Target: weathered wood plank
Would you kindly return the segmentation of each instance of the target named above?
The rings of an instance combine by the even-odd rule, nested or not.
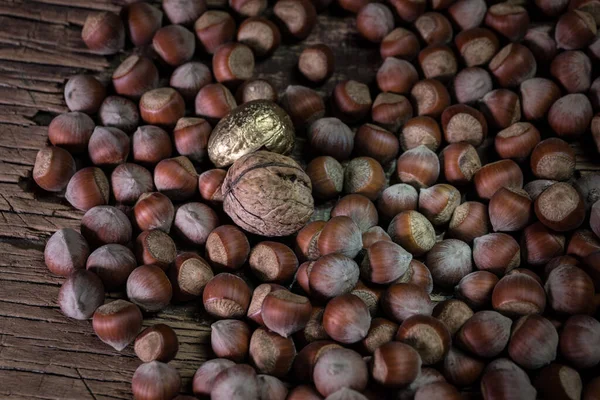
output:
[[[66,25],[73,24],[82,26],[89,11],[84,9],[62,6],[58,6],[50,4],[43,4],[33,1],[14,0],[0,4],[0,15],[16,17],[35,21],[52,23],[60,25]]]

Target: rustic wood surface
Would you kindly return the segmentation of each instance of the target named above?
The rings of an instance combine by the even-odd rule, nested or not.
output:
[[[67,111],[62,95],[64,82],[75,73],[92,73],[107,83],[112,68],[126,57],[125,53],[112,57],[97,56],[86,49],[80,38],[80,31],[87,14],[95,10],[109,10],[118,12],[123,2],[104,0],[0,0],[0,399],[131,399],[130,379],[139,362],[130,347],[120,354],[95,338],[89,321],[74,321],[63,316],[55,303],[62,279],[50,274],[44,265],[43,254],[45,240],[57,229],[67,227],[78,229],[81,213],[72,209],[62,197],[45,193],[36,188],[30,176],[37,151],[47,143],[47,125],[55,114]],[[378,50],[360,40],[355,32],[353,19],[335,12],[331,15],[321,15],[311,36],[304,43],[286,43],[268,60],[257,63],[257,75],[273,82],[281,93],[290,82],[304,84],[295,69],[297,55],[306,44],[323,42],[331,45],[335,52],[338,72],[319,91],[328,93],[337,80],[350,78],[373,84],[373,77],[379,62]],[[185,391],[190,391],[190,378],[208,354],[209,327],[200,305],[193,303],[170,308],[144,321],[145,326],[164,321],[176,330],[181,343],[179,354],[172,363],[182,374]],[[578,150],[578,169],[582,173],[599,168]]]

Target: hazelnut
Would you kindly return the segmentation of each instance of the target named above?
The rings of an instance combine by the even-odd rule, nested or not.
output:
[[[52,145],[64,148],[72,153],[81,153],[87,150],[89,141],[95,126],[93,120],[87,115],[81,112],[72,112],[59,115],[52,120],[48,127],[48,137]]]
[[[596,23],[593,16],[585,11],[575,10],[571,10],[560,16],[556,24],[555,31],[555,39],[559,49],[574,50],[583,48],[592,43],[595,38],[597,32]]]
[[[454,211],[461,201],[461,194],[454,186],[447,184],[437,184],[427,188],[420,189],[419,200],[419,211],[435,226],[439,226],[444,225],[450,221]]]
[[[128,218],[123,212],[116,208],[111,206],[96,206],[87,211],[84,215],[81,221],[81,232],[91,246],[96,247],[106,244],[113,243],[126,245],[130,242],[132,234],[132,229],[131,224]]]
[[[563,254],[565,249],[565,236],[547,229],[541,222],[536,222],[524,229],[521,240],[522,254],[523,259],[529,264],[534,265],[544,265],[551,259],[556,256]]]
[[[436,121],[432,118],[427,116],[418,116],[408,120],[402,128],[400,135],[400,143],[404,152],[415,148],[421,145],[428,147],[431,151],[436,151],[440,144],[442,139],[440,128]]]
[[[498,281],[498,277],[492,273],[487,271],[475,271],[463,277],[455,288],[455,292],[458,298],[466,302],[472,309],[481,309],[491,303],[492,296],[492,292]]]
[[[196,170],[188,158],[184,156],[180,156],[175,158],[165,159],[157,164],[154,171],[154,183],[158,191],[163,193],[172,200],[186,200],[193,196],[197,191],[198,180]]]
[[[426,12],[417,18],[414,23],[416,29],[422,39],[429,45],[442,45],[447,44],[452,40],[453,34],[452,26],[447,18],[443,14],[435,12]]]
[[[134,45],[139,47],[145,45],[150,44],[155,33],[162,25],[163,13],[156,7],[147,3],[133,3],[124,8],[122,15],[127,23],[128,35]]]
[[[355,286],[350,293],[354,295],[363,301],[367,307],[371,315],[377,314],[379,307],[379,301],[383,292],[382,288],[371,286],[372,287],[367,286],[359,280]]]
[[[591,70],[592,66],[589,57],[585,55],[582,51],[565,51],[555,57],[550,66],[550,74],[565,88],[568,93],[572,93],[585,92],[590,89],[591,83]]]
[[[332,96],[333,101],[334,113],[338,117],[345,122],[352,123],[358,122],[366,117],[371,108],[372,104],[371,96],[367,85],[353,80],[347,80],[339,83],[334,88]]]
[[[535,4],[545,15],[553,17],[557,16],[563,12],[566,8],[569,2],[565,0],[554,1],[542,0],[535,0]]]
[[[233,9],[239,14],[243,16],[254,17],[264,12],[267,6],[267,0],[229,0],[229,6]]]
[[[425,385],[417,389],[414,399],[417,400],[436,399],[459,400],[463,399],[462,395],[457,388],[452,385],[445,382],[436,382],[429,385]]]
[[[134,350],[139,359],[144,362],[159,361],[164,362],[168,362],[175,358],[179,348],[179,344],[177,336],[173,329],[167,325],[163,324],[156,324],[146,329],[139,334],[135,340]]]
[[[317,391],[310,386],[304,385],[299,385],[290,390],[288,395],[287,400],[321,400],[322,398],[317,392]]]
[[[104,288],[102,282],[98,276],[90,271],[80,269],[74,271],[64,282],[61,287],[58,295],[57,302],[63,314],[70,318],[81,320],[89,319],[93,315],[97,308],[104,303]]]
[[[235,365],[234,361],[220,358],[205,361],[198,369],[194,375],[193,380],[193,391],[195,395],[202,396],[200,395],[209,396],[214,384],[214,381],[218,374],[226,369]]]
[[[172,66],[176,67],[190,60],[194,54],[195,50],[195,39],[193,33],[181,25],[174,24],[160,28],[155,34],[152,40],[153,48],[163,61]]]
[[[92,325],[95,333],[101,341],[109,345],[118,351],[122,351],[126,347],[133,342],[142,327],[143,317],[139,308],[134,304],[124,300],[119,299],[101,306],[97,308],[93,315]]]
[[[355,137],[356,154],[362,156],[367,156],[372,158],[384,165],[397,157],[399,149],[399,142],[396,136],[387,130],[378,126],[371,124],[365,124],[358,128]]]
[[[298,68],[302,75],[310,81],[316,83],[324,82],[326,80],[333,74],[335,67],[335,60],[333,52],[330,47],[324,44],[316,44],[308,46],[302,50],[298,60]]]
[[[264,241],[256,245],[249,254],[249,265],[254,274],[263,282],[287,282],[291,280],[295,274],[298,267],[298,260],[292,249],[281,243],[268,241]]]
[[[323,321],[324,307],[313,307],[313,309],[309,320],[304,329],[301,333],[300,340],[304,340],[309,344],[316,341],[320,341],[329,340],[330,338],[323,326]],[[312,381],[312,367],[309,373]]]
[[[366,337],[371,323],[371,317],[368,309],[365,303],[359,298],[352,294],[346,294],[335,297],[328,302],[323,314],[323,327],[328,335],[335,340],[342,343],[349,344],[358,342]]]
[[[554,102],[559,99],[561,94],[560,90],[556,84],[550,80],[543,78],[533,78],[525,81],[520,85],[520,91],[522,100],[523,114],[526,119],[531,120],[538,120],[544,118],[546,114]]]
[[[394,29],[394,17],[390,9],[385,5],[378,3],[368,3],[358,11],[356,18],[356,26],[360,35],[369,41],[375,43],[380,43],[388,33]]]
[[[131,250],[124,246],[119,244],[107,244],[96,249],[88,258],[86,264],[86,268],[98,275],[107,290],[116,289],[124,285],[132,271],[137,267],[137,263],[135,256]]]
[[[75,230],[68,228],[64,228],[55,232],[48,240],[45,247],[44,254],[45,263],[49,270],[54,274],[62,276],[68,276],[75,271],[84,268],[87,259],[90,252],[88,244],[83,236]]]
[[[156,312],[165,308],[170,302],[172,295],[172,287],[170,282],[163,270],[159,267],[155,265],[142,265],[132,271],[127,280],[127,295],[130,300],[144,310],[150,312]]]
[[[211,347],[216,357],[229,359],[235,362],[243,362],[249,352],[249,346],[251,333],[250,329],[246,323],[242,321],[230,319],[225,319],[211,323]]]
[[[546,295],[539,281],[524,273],[511,273],[501,279],[496,286],[492,295],[492,305],[495,310],[512,317],[531,314],[540,314],[544,311],[546,304]]]
[[[516,42],[520,40],[525,36],[530,20],[529,16],[526,9],[520,5],[514,4],[509,1],[492,5],[487,11],[485,19],[485,24],[504,36],[512,42]]]
[[[581,194],[584,200],[586,212],[591,210],[593,206],[600,198],[600,192],[597,188],[600,183],[600,174],[596,173],[590,173],[582,176],[574,182],[574,186]]]
[[[249,352],[251,361],[260,373],[262,373],[278,377],[283,377],[288,373],[296,356],[296,351],[294,343],[292,339],[282,337],[261,327],[254,331],[250,340]]]
[[[259,398],[267,400],[287,400],[288,388],[282,381],[275,377],[267,375],[258,375],[257,378],[258,384]]]
[[[471,181],[476,172],[481,168],[481,161],[475,148],[470,144],[465,142],[451,143],[443,149],[440,155],[440,162],[443,167],[443,172],[444,176],[449,183],[458,184],[465,184]]]
[[[488,271],[497,275],[501,276],[512,270],[520,265],[520,246],[512,236],[502,233],[491,233],[475,238],[473,242],[473,259],[476,266],[479,270]]]
[[[281,23],[283,29],[290,35],[299,40],[305,39],[312,31],[316,23],[316,9],[310,0],[278,0],[273,9],[273,12]]]
[[[397,280],[393,283],[407,283],[415,285],[424,289],[427,293],[431,294],[433,290],[433,279],[429,270],[422,262],[412,259],[410,263],[407,271]]]
[[[433,311],[432,315],[445,324],[452,336],[454,336],[460,329],[474,314],[467,304],[457,299],[451,299],[437,304]]]
[[[156,229],[161,230],[167,233],[169,232],[173,221],[175,212],[174,207],[170,199],[162,193],[155,192],[151,193],[145,193],[140,196],[133,209],[135,223],[139,229],[143,231]]]
[[[542,192],[536,200],[534,208],[536,215],[541,222],[549,228],[559,232],[569,231],[578,228],[583,222],[585,218],[585,208],[581,194],[570,184],[562,182],[558,182]]]
[[[403,183],[392,185],[383,190],[383,191],[377,200],[377,209],[383,220],[390,220],[398,214],[404,211],[416,210],[418,202],[418,194],[415,188],[407,184]]]
[[[136,256],[140,264],[154,264],[166,270],[168,266],[176,258],[176,251],[175,244],[171,238],[164,231],[158,230],[149,230],[141,233],[136,239]]]
[[[195,102],[195,114],[213,121],[217,121],[228,115],[231,111],[237,107],[235,99],[228,88],[219,83],[212,84],[208,84],[201,88],[196,97]]]
[[[408,271],[409,265],[413,256],[397,244],[390,241],[379,241],[370,246],[365,250],[364,257],[360,265],[362,278],[377,284],[387,284],[397,280]]]
[[[178,208],[175,214],[174,225],[174,232],[187,242],[196,245],[202,246],[206,243],[210,233],[219,226],[219,219],[216,214],[211,208],[204,204],[195,202],[191,202],[183,205]]]
[[[136,370],[132,378],[132,391],[135,398],[142,400],[149,400],[159,398],[173,398],[179,393],[181,385],[181,379],[178,371],[173,366],[157,361],[141,364]]]
[[[446,326],[436,318],[428,315],[413,315],[402,322],[396,335],[396,340],[405,343],[416,349],[424,365],[431,365],[443,360],[449,350],[451,343],[451,336]]]
[[[430,269],[435,284],[445,287],[452,287],[458,284],[461,279],[472,271],[473,267],[471,259],[471,249],[466,243],[456,239],[446,239],[435,244],[427,254],[426,266]]]
[[[519,96],[515,93],[506,89],[498,89],[490,92],[483,96],[480,103],[482,111],[490,125],[500,129],[504,129],[519,121],[521,118],[521,106]]]
[[[171,140],[167,132],[158,127],[150,125],[147,125],[138,127],[131,139],[132,147],[133,160],[141,164],[151,166],[156,164],[162,160],[170,157],[172,153],[172,147]]]
[[[392,93],[383,92],[377,95],[373,104],[371,112],[371,117],[374,123],[393,132],[398,131],[413,115],[413,108],[408,99],[404,96]]]
[[[503,316],[496,311],[478,311],[468,320],[463,325],[457,335],[459,344],[465,349],[477,356],[488,358],[494,357],[500,354],[508,344],[512,322],[509,318]]]
[[[186,101],[193,101],[201,88],[211,83],[212,83],[212,74],[209,68],[205,64],[198,62],[188,62],[181,65],[174,70],[169,81],[169,85],[180,93]]]
[[[148,91],[143,94],[140,100],[140,112],[142,118],[146,123],[167,126],[174,126],[178,120],[184,116],[185,112],[185,104],[181,95],[175,90],[171,88],[160,88]]]
[[[278,98],[278,94],[276,90],[269,81],[262,79],[251,79],[244,82],[236,91],[236,98],[239,104],[243,104],[255,100],[267,100],[277,102]]]
[[[226,12],[215,10],[208,10],[201,15],[196,21],[194,25],[194,30],[202,46],[207,53],[213,54],[218,47],[223,44],[231,41],[234,39],[236,29],[235,22],[231,15]]]
[[[343,186],[343,167],[336,159],[330,156],[321,156],[313,159],[306,168],[306,173],[309,177],[312,184],[313,194],[316,198],[323,199],[330,199],[336,197],[341,193]]]
[[[119,129],[128,134],[134,131],[138,126],[140,116],[137,104],[126,98],[118,96],[108,96],[101,104],[98,115],[102,125]]]
[[[247,313],[247,317],[261,326],[264,326],[264,322],[262,318],[262,305],[267,295],[271,292],[277,290],[284,290],[284,287],[276,284],[270,284],[268,283],[259,285],[254,289]]]
[[[420,372],[421,366],[421,358],[418,352],[407,344],[395,342],[389,342],[376,349],[373,355],[371,371],[374,381],[387,387],[399,388],[410,384],[416,380]]]
[[[159,74],[158,70],[152,61],[145,57],[141,57],[133,54],[122,62],[113,73],[112,78],[113,85],[117,94],[124,96],[135,98],[142,96],[145,92],[157,88],[159,81]],[[131,6],[139,4],[148,6],[154,8],[146,3],[138,3]]]
[[[299,231],[296,237],[296,252],[298,255],[306,260],[315,260],[320,257],[318,246],[318,240],[321,232],[326,223],[325,221],[314,221],[309,223]]]
[[[250,47],[240,43],[227,43],[216,49],[213,55],[212,64],[212,69],[216,80],[223,84],[238,84],[243,81],[252,77],[254,69],[254,56]]]
[[[416,394],[419,389],[438,383],[444,383],[445,380],[442,374],[433,368],[421,367],[420,372],[415,380],[406,387],[399,391],[400,398],[413,398]]]
[[[101,104],[106,96],[106,88],[95,77],[88,75],[73,75],[67,82],[64,89],[64,94],[65,102],[70,111],[94,114],[99,110]]]
[[[209,397],[214,400],[250,400],[258,399],[258,379],[255,370],[248,365],[240,364],[225,369],[216,376],[212,383],[212,390]]]
[[[373,201],[377,198],[383,189],[386,183],[385,173],[380,163],[376,160],[370,157],[358,157],[351,160],[347,165],[344,172],[344,192],[347,193],[361,194]]]
[[[209,228],[204,233],[208,236],[205,240],[206,246],[206,252],[208,261],[214,266],[221,269],[233,270],[241,268],[248,258],[250,251],[250,245],[246,236],[240,229],[232,225],[226,225],[218,226],[218,220],[214,211],[210,210],[212,215],[212,222]],[[206,206],[196,203],[204,208],[209,209]]]
[[[441,119],[445,140],[450,143],[466,142],[478,147],[483,141],[487,135],[487,124],[485,119],[480,112],[466,105],[458,104],[446,108],[442,114]]]
[[[125,162],[129,154],[130,148],[130,139],[124,132],[116,128],[98,126],[94,130],[88,144],[88,152],[91,160],[94,165],[103,166],[114,166]]]
[[[533,173],[536,177],[544,179],[563,180],[568,180],[573,175],[575,167],[575,154],[572,148],[564,141],[558,138],[550,138],[542,141],[535,147],[531,155],[530,167]]]
[[[173,296],[176,301],[186,301],[194,299],[201,295],[206,285],[214,276],[209,264],[201,257],[194,253],[181,253],[175,260],[168,273],[173,289]]]
[[[304,329],[308,322],[312,311],[312,307],[308,298],[294,294],[286,290],[274,290],[267,294],[263,300],[260,314],[264,324],[268,329],[286,338],[295,333]]]
[[[474,103],[482,98],[493,89],[492,79],[489,73],[484,69],[477,67],[470,67],[462,70],[456,75],[453,82],[454,90],[454,95],[459,103]]]
[[[335,348],[328,351],[321,355],[315,364],[313,376],[314,382],[317,389],[322,396],[328,396],[343,388],[348,388],[360,391],[364,390],[367,386],[369,374],[366,363],[358,353],[352,350],[343,348]]]
[[[311,383],[313,379],[314,366],[322,355],[333,349],[343,348],[334,342],[329,340],[319,340],[311,343],[305,346],[298,354],[294,361],[292,368],[292,373],[295,379],[301,382]]]
[[[352,259],[340,254],[330,254],[319,258],[308,268],[308,272],[310,294],[324,298],[333,298],[349,292],[352,290],[358,281],[359,273],[359,267]]]
[[[491,31],[485,28],[474,27],[460,32],[454,37],[456,47],[459,53],[467,67],[482,66],[487,64],[495,55],[499,49],[499,42],[497,36]]]
[[[411,90],[411,95],[416,106],[416,113],[420,116],[427,116],[435,118],[440,117],[442,113],[450,104],[450,97],[447,89],[441,82],[435,79],[426,79],[416,83]]]
[[[519,166],[512,160],[502,160],[485,165],[475,174],[474,179],[475,188],[480,198],[485,199],[490,199],[499,189],[503,187],[521,189],[523,186],[523,173]]]
[[[567,319],[560,334],[560,353],[570,364],[577,368],[588,368],[597,365],[600,361],[599,341],[600,337],[600,323],[594,318],[584,315],[575,315]]]
[[[66,188],[65,197],[68,202],[74,207],[82,211],[86,211],[96,206],[107,204],[109,199],[110,186],[104,173],[98,167],[87,167],[76,172],[71,178]]]
[[[538,179],[530,182],[525,185],[523,189],[525,190],[531,199],[531,200],[535,201],[540,194],[549,187],[553,185],[557,181],[552,180],[542,179]]]
[[[568,245],[566,253],[581,258],[585,258],[599,251],[600,251],[600,241],[597,236],[592,231],[585,229],[577,229],[572,235]]]
[[[489,67],[492,73],[502,87],[514,87],[519,85],[526,80],[534,77],[537,70],[537,63],[531,51],[526,47],[518,43],[510,43],[499,51],[490,62]]]
[[[268,56],[274,52],[281,42],[281,35],[278,27],[271,21],[262,17],[255,16],[245,19],[241,24],[237,33],[237,41],[247,46],[251,49],[255,56],[260,57]]]
[[[573,368],[560,364],[552,363],[541,370],[539,374],[534,380],[534,384],[539,393],[545,397],[553,397],[559,399],[581,398],[583,386],[579,373]]]
[[[424,145],[421,145],[412,149],[406,151],[398,158],[397,167],[396,166],[398,177],[401,182],[409,184],[417,188],[425,188],[434,184],[438,179],[440,171],[440,165],[438,157],[434,152]]]
[[[206,10],[207,6],[206,1],[202,0],[198,1],[194,0],[162,0],[162,7],[169,20],[172,24],[190,25],[200,17]]]
[[[298,231],[307,223],[314,210],[314,201],[311,194],[311,184],[309,178],[295,161],[288,157],[264,151],[260,151],[240,157],[229,170],[223,184],[222,191],[224,195],[224,209],[237,225],[252,233],[268,236],[285,236]],[[272,197],[273,189],[280,194],[275,198]],[[265,173],[267,166],[269,173]],[[253,187],[261,190],[254,190]]]
[[[383,228],[379,226],[374,226],[365,231],[362,236],[363,246],[363,250],[368,248],[375,243],[379,241],[390,241],[391,243],[391,238]]]
[[[213,203],[221,203],[223,200],[221,189],[222,184],[226,176],[226,171],[219,169],[211,169],[200,174],[198,183],[200,194],[203,200]]]
[[[491,362],[485,369],[480,384],[482,394],[484,398],[495,399],[500,399],[519,398],[533,400],[537,398],[535,389],[532,385],[529,378],[525,372],[513,362],[505,358],[500,358]]]
[[[89,49],[101,55],[108,55],[115,54],[124,48],[125,42],[125,31],[123,23],[118,15],[110,12],[96,12],[88,15],[84,23],[81,35],[84,42]]]
[[[529,315],[522,317],[516,321],[513,327],[508,349],[510,357],[519,365],[528,369],[537,369],[551,363],[556,357],[557,350],[559,339],[558,333],[550,321],[538,315]]]
[[[476,238],[485,235],[489,232],[489,228],[490,222],[488,216],[488,208],[483,204],[478,202],[468,201],[456,207],[450,220],[449,227],[447,232],[449,237],[461,240],[470,244]]]
[[[430,45],[419,52],[418,59],[421,69],[426,79],[430,79],[435,78],[439,80],[444,81],[449,79],[456,75],[457,71],[457,59],[450,47],[443,45]]]
[[[394,217],[390,223],[388,233],[393,241],[401,246],[415,256],[419,256],[425,254],[434,246],[436,238],[435,231],[429,220],[417,211],[410,210],[404,211]]]
[[[531,211],[532,201],[527,192],[522,189],[503,187],[496,191],[490,200],[489,207],[489,216],[494,231],[503,231],[508,232],[521,230],[528,224],[531,219],[532,213]]]
[[[417,55],[420,50],[420,45],[417,37],[413,32],[401,27],[397,27],[386,35],[381,42],[380,49],[380,53],[383,60],[389,57],[396,57],[401,59],[412,60]]]
[[[541,139],[539,131],[531,124],[526,122],[518,122],[497,133],[495,140],[495,147],[496,151],[501,158],[511,158],[519,160],[524,159],[530,155],[534,148],[540,141]]]
[[[587,96],[580,93],[568,94],[558,99],[550,108],[548,112],[548,123],[552,129],[558,136],[567,140],[571,140],[579,138],[589,129],[590,123],[593,117],[593,112],[591,104]]]
[[[376,78],[379,89],[383,92],[389,92],[401,94],[405,94],[409,93],[414,85],[418,80],[418,74],[415,68],[410,62],[392,57],[387,57],[377,72]],[[372,5],[376,5],[378,3],[372,3]]]
[[[247,283],[242,279],[234,275],[227,273],[220,273],[210,280],[205,287],[203,293],[203,303],[204,307],[209,314],[217,318],[241,318],[246,314],[250,302],[251,292]]]
[[[114,169],[111,175],[111,181],[112,191],[117,202],[125,204],[134,204],[142,195],[152,191],[154,187],[151,173],[145,168],[137,164],[130,163],[121,164]]]
[[[68,185],[69,181],[76,171],[75,161],[69,152],[59,147],[49,146],[42,149],[37,153],[32,176],[38,186],[45,190],[53,192],[60,192]]]
[[[478,27],[484,20],[487,10],[487,5],[485,1],[479,0],[459,0],[452,3],[448,8],[448,12],[450,17],[457,26],[462,30],[466,30]]]
[[[478,381],[485,367],[485,363],[479,359],[471,356],[467,354],[455,347],[451,346],[449,351],[443,361],[442,367],[443,373],[447,380],[458,387],[472,386]]]
[[[594,306],[592,300],[594,296],[594,285],[592,280],[584,271],[577,267],[570,265],[561,265],[551,271],[546,280],[545,286],[548,302],[552,309],[558,313],[569,314],[587,314],[593,311]]]
[[[527,30],[523,39],[523,43],[531,50],[538,64],[543,65],[549,65],[556,55],[558,51],[556,42],[554,38],[554,23],[538,23],[536,24],[531,24]]]
[[[381,298],[381,306],[385,313],[394,321],[400,323],[411,316],[416,314],[431,315],[433,306],[428,293],[422,288],[413,284],[404,283],[390,285]]]
[[[295,85],[289,85],[286,89],[281,101],[282,106],[289,115],[293,122],[294,126],[298,129],[308,128],[309,142],[313,123],[317,124],[317,121],[323,118],[325,114],[325,105],[321,95],[312,89],[303,86]],[[328,122],[323,121],[314,127],[320,127],[317,129],[327,128],[327,125],[320,125],[340,121],[333,118],[327,118]]]

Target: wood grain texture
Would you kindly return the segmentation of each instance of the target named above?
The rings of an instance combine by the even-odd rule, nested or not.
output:
[[[125,52],[109,58],[97,55],[86,49],[80,38],[80,30],[88,13],[96,11],[117,11],[128,1],[92,0],[0,0],[0,141],[0,399],[131,399],[130,380],[139,362],[130,347],[119,354],[95,337],[89,321],[73,321],[63,316],[56,305],[56,296],[63,279],[50,274],[43,262],[44,241],[55,231],[64,227],[78,228],[82,213],[71,208],[62,197],[46,193],[36,188],[31,179],[31,172],[37,151],[47,143],[47,126],[53,116],[67,110],[62,93],[65,80],[77,73],[90,73],[107,83],[114,67],[127,56]],[[352,16],[320,16],[314,32],[303,43],[284,43],[269,60],[257,60],[256,75],[271,80],[281,95],[288,84],[308,84],[295,69],[298,55],[305,45],[322,42],[332,45],[337,66],[335,75],[323,86],[315,88],[323,95],[328,95],[336,83],[343,79],[356,79],[375,87],[374,76],[380,62],[378,49],[357,38]],[[208,355],[209,322],[198,301],[171,307],[156,315],[146,316],[145,327],[162,321],[175,329],[181,342],[178,356],[172,363],[182,374],[185,392],[190,392],[190,380],[197,368]],[[579,173],[586,173],[599,167],[577,147]],[[109,299],[123,297],[123,293],[109,293]],[[223,0],[209,0],[210,4],[222,4]],[[210,62],[205,56],[199,55],[200,60]]]

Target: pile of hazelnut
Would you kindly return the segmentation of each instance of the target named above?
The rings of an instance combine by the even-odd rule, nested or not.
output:
[[[39,151],[32,176],[46,191],[63,192],[70,205],[84,211],[80,232],[63,228],[48,240],[44,260],[52,273],[66,277],[57,301],[66,316],[89,320],[99,339],[120,351],[132,343],[142,363],[131,380],[135,399],[183,399],[179,372],[167,363],[178,353],[178,337],[168,325],[153,325],[140,333],[144,314],[159,312],[173,302],[198,302],[213,319],[210,341],[214,358],[199,366],[190,392],[215,400],[506,399],[600,399],[600,322],[596,319],[600,287],[600,174],[575,177],[575,153],[568,142],[581,141],[588,149],[600,144],[600,83],[591,62],[600,60],[600,39],[596,39],[600,10],[599,0],[513,0],[489,5],[483,0],[389,0],[385,3],[357,0],[278,0],[270,10],[267,0],[229,0],[227,10],[207,10],[204,0],[164,0],[161,8],[142,2],[127,5],[121,14],[99,13],[88,16],[81,36],[91,51],[115,55],[128,44],[139,48],[115,69],[109,89],[92,76],[76,75],[65,86],[65,100],[71,112],[55,117],[48,129],[51,146]],[[277,50],[282,34],[297,41],[307,37],[315,25],[317,12],[330,7],[338,13],[356,13],[356,26],[363,39],[380,47],[382,62],[372,86],[352,80],[338,82],[327,102],[312,88],[330,79],[334,69],[334,54],[326,44],[307,46],[297,62],[307,86],[289,86],[281,98],[267,79],[253,79],[255,57],[263,59]],[[124,290],[128,298],[105,303],[105,292]],[[199,54],[212,55],[212,68],[193,59]]]

